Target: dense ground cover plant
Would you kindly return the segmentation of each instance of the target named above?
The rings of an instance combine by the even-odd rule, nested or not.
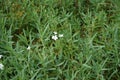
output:
[[[120,22],[119,24],[120,18],[120,0],[0,0],[0,79],[3,80],[119,80],[120,78]]]

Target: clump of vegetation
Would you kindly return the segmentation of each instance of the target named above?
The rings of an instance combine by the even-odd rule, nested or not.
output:
[[[120,0],[5,0],[7,1],[1,0],[0,3],[0,49],[0,76],[1,80],[119,80],[120,78],[120,34],[120,25],[119,21],[120,13]]]

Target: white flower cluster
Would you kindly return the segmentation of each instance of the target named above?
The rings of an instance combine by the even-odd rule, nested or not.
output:
[[[4,66],[1,62],[0,64],[0,69],[3,70],[4,68]],[[0,60],[3,56],[4,55],[0,55]]]
[[[52,37],[52,39],[56,41],[57,39],[63,37],[63,34],[59,34],[58,36],[57,32],[53,32],[54,34]]]

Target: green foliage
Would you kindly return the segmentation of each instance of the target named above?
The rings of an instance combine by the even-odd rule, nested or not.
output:
[[[120,18],[120,11],[119,7],[120,1],[118,0],[5,0],[0,0],[0,18],[1,16],[0,23],[0,55],[4,55],[3,56],[0,61],[4,66],[4,70],[0,70],[0,80],[119,80],[120,78],[120,34],[120,22],[119,24]],[[65,35],[60,38],[60,36],[57,40],[53,40],[52,37],[54,31],[56,31],[57,35],[61,34]],[[28,48],[30,45],[30,49]]]

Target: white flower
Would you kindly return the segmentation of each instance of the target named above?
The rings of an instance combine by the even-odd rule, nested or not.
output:
[[[59,37],[63,37],[63,34],[59,34],[58,38]]]
[[[53,40],[57,40],[58,39],[57,35],[53,35],[52,38]]]
[[[32,48],[29,46],[28,45],[27,50],[30,50]]]
[[[56,31],[52,32],[56,35],[57,35],[57,32]]]
[[[4,55],[0,55],[0,60],[3,56]]]
[[[4,66],[1,62],[0,65],[0,69],[3,70]]]

